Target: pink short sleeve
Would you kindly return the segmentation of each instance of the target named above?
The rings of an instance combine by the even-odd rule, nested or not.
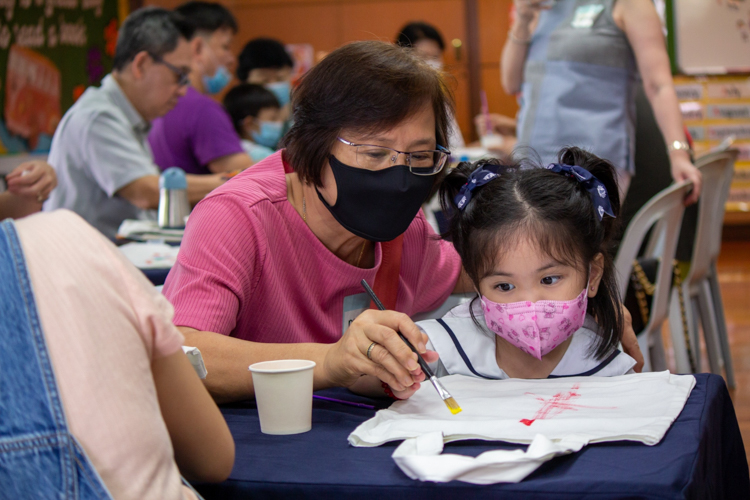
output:
[[[230,195],[219,195],[205,199],[195,209],[190,216],[177,261],[167,278],[163,293],[175,307],[174,321],[176,325],[228,335],[236,328],[238,315],[243,304],[247,303],[262,269],[262,254],[265,250],[265,240],[258,235],[258,222],[247,206]]]

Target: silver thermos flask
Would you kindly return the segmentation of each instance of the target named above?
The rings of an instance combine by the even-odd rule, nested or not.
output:
[[[158,224],[160,228],[185,228],[185,218],[190,214],[190,206],[187,197],[187,183],[185,173],[183,170],[177,167],[170,167],[162,173],[159,180],[160,194],[158,210]]]

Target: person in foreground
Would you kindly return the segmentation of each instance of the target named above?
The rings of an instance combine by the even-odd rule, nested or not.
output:
[[[255,362],[278,359],[307,359],[315,361],[314,389],[335,386],[351,387],[363,374],[375,376],[400,391],[424,379],[415,356],[396,333],[405,335],[429,363],[438,356],[425,350],[426,339],[409,316],[438,308],[453,291],[461,292],[471,287],[461,276],[461,261],[452,246],[435,235],[419,208],[439,182],[447,157],[449,95],[440,74],[411,52],[384,42],[355,42],[334,51],[305,76],[293,95],[294,124],[285,138],[285,148],[236,176],[197,205],[188,222],[178,258],[162,290],[175,308],[175,323],[185,335],[187,344],[201,349],[208,372],[205,383],[217,401],[245,400],[254,394],[247,366]],[[371,284],[389,311],[370,310],[370,301],[360,283],[363,278]]]
[[[438,352],[441,358],[431,366],[437,375],[459,374],[490,379],[519,378],[551,378],[571,376],[611,376],[632,373],[636,360],[618,350],[623,322],[614,265],[609,253],[620,207],[615,169],[611,163],[579,148],[566,148],[559,153],[558,162],[545,168],[523,168],[519,165],[489,161],[461,164],[447,176],[440,189],[441,203],[452,215],[449,229],[444,236],[453,243],[478,294],[471,302],[456,307],[441,319],[416,323],[430,338],[427,348]],[[404,398],[413,394],[414,388],[402,392],[394,391],[395,397]]]
[[[63,210],[0,222],[0,352],[2,356],[0,403],[0,481],[3,498],[106,498],[139,499],[148,498],[171,499],[195,498],[189,487],[181,484],[180,475],[194,481],[222,481],[230,474],[234,460],[234,443],[227,425],[181,348],[184,338],[171,322],[172,307],[114,246],[75,213]],[[35,443],[34,454],[28,451],[31,440]]]
[[[382,42],[356,42],[335,50],[303,78],[294,95],[294,125],[285,138],[285,148],[236,176],[196,206],[189,219],[177,262],[168,276],[163,291],[175,308],[175,322],[186,336],[187,344],[201,349],[208,372],[206,385],[218,401],[245,399],[254,394],[247,366],[255,362],[276,359],[309,359],[315,361],[315,388],[352,385],[362,374],[371,374],[402,389],[423,378],[415,356],[395,332],[400,331],[423,353],[426,339],[408,316],[437,308],[459,286],[460,260],[449,243],[438,240],[419,208],[438,182],[449,153],[446,149],[449,97],[440,74],[407,50]],[[368,311],[370,301],[360,284],[362,279],[393,292],[392,311]],[[383,274],[383,269],[396,269],[394,274]],[[433,362],[434,353],[425,354]]]
[[[131,13],[120,27],[111,74],[106,76],[98,88],[90,87],[65,114],[55,132],[48,160],[56,171],[59,184],[43,207],[46,211],[62,208],[73,210],[109,238],[114,238],[121,223],[126,219],[155,219],[159,201],[159,169],[154,163],[147,141],[150,122],[171,110],[186,92],[192,59],[189,42],[195,29],[179,14],[155,7],[147,7]],[[189,175],[187,192],[189,201],[194,204],[225,181],[224,174]]]

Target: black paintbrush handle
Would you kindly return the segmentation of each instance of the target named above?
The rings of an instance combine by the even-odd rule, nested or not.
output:
[[[427,364],[419,353],[406,337],[400,333],[398,334],[401,338],[413,352],[417,354],[419,364],[422,369],[425,373],[428,379],[434,376],[431,370]]]
[[[418,362],[420,366],[427,376],[427,378],[432,378],[434,375],[427,364],[419,353],[406,337],[405,337],[399,332],[398,334],[401,338],[413,352],[417,354]],[[361,280],[361,284],[378,308],[380,310],[384,310],[386,309],[365,279]]]

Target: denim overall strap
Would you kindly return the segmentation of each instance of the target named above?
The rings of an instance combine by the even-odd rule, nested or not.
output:
[[[20,242],[13,222],[9,219],[0,223],[0,339],[0,486],[0,499],[37,498],[92,499],[111,498],[98,475],[75,438],[69,432],[50,360]]]

